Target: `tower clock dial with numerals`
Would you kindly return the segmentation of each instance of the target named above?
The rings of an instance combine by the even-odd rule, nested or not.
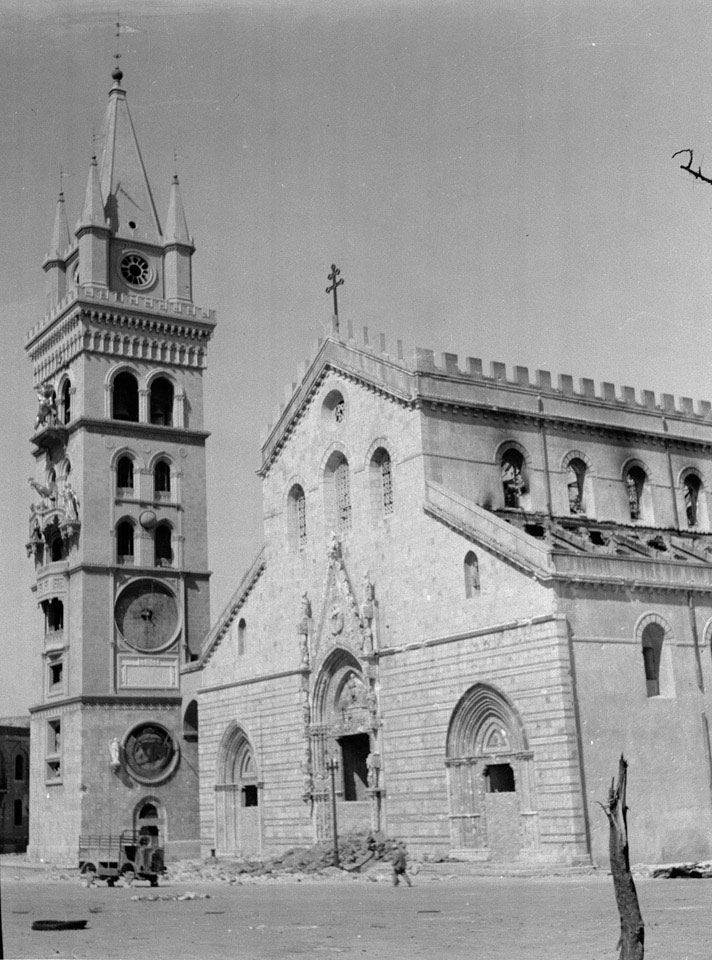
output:
[[[155,652],[169,645],[174,639],[179,623],[178,608],[175,596],[166,586],[159,582],[147,578],[132,582],[118,596],[115,606],[115,622],[123,638],[136,649],[145,652]]]

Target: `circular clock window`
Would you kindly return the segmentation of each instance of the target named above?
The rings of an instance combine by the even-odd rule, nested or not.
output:
[[[123,746],[126,765],[132,777],[140,782],[150,784],[163,780],[171,774],[177,765],[179,755],[178,748],[168,730],[158,723],[142,723],[130,730],[125,736]]]
[[[179,625],[178,605],[172,592],[160,582],[147,578],[134,581],[124,588],[117,598],[115,606],[115,622],[123,638],[136,649],[143,652],[155,652],[168,646],[174,641]]]
[[[149,285],[153,278],[153,273],[147,260],[141,255],[137,253],[126,253],[119,262],[119,268],[122,279],[128,284],[135,287],[145,287]]]

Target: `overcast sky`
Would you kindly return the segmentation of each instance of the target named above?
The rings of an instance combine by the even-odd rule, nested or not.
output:
[[[712,45],[708,2],[619,0],[422,0],[252,0],[121,0],[123,83],[162,221],[166,208],[175,150],[189,229],[195,235],[194,294],[197,305],[216,307],[219,322],[206,375],[212,613],[216,617],[261,544],[261,504],[258,478],[260,434],[301,360],[310,358],[330,313],[325,288],[331,262],[341,268],[340,317],[412,349],[419,346],[703,399],[712,399],[708,376],[712,323],[712,187],[684,173],[670,155],[687,146],[712,178],[712,109],[709,97]],[[114,64],[116,4],[95,0],[0,0],[0,171],[2,227],[0,356],[4,377],[0,399],[5,447],[2,462],[2,566],[0,715],[21,711],[38,699],[41,628],[29,590],[33,569],[24,552],[33,465],[29,440],[36,407],[24,336],[44,314],[43,256],[47,253],[62,167],[70,225],[79,216],[95,131],[100,131]]]

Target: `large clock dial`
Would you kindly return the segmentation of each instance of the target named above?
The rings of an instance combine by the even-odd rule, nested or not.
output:
[[[152,652],[164,648],[173,641],[179,624],[178,607],[173,593],[161,583],[150,579],[142,579],[133,582],[124,589],[117,599],[115,607],[115,621],[120,632],[126,641],[139,650],[146,652]]]

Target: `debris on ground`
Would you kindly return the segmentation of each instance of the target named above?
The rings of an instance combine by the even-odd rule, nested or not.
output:
[[[193,880],[209,880],[227,883],[238,883],[283,878],[298,880],[339,877],[344,879],[383,864],[390,865],[397,841],[376,833],[362,832],[339,837],[339,852],[340,870],[333,867],[333,845],[331,841],[322,841],[307,847],[294,847],[275,857],[263,860],[222,857],[218,859],[212,857],[202,860],[181,861],[168,864],[166,878],[173,882],[189,882]],[[413,863],[414,873],[418,872],[418,865]]]
[[[147,901],[151,902],[160,901],[182,901],[210,899],[212,895],[202,893],[198,894],[191,892],[187,892],[182,894],[157,894],[135,895],[130,898],[133,901]]]

